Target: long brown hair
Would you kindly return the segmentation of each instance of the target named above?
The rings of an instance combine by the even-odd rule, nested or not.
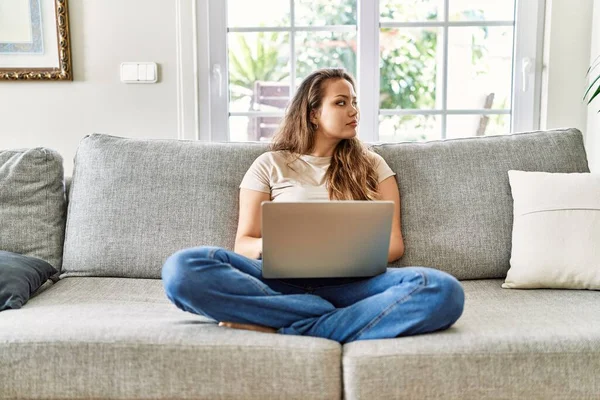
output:
[[[332,68],[330,69],[320,69],[313,72],[303,80],[293,98],[287,107],[285,115],[278,131],[272,139],[270,151],[283,151],[286,156],[296,157],[290,164],[302,154],[308,154],[313,150],[315,143],[316,129],[310,120],[311,112],[320,110],[324,94],[324,83],[329,80],[346,79],[356,91],[354,78],[342,68]],[[330,200],[376,200],[380,198],[377,192],[378,179],[373,157],[368,154],[372,151],[356,137],[348,139],[342,139],[334,150],[331,162],[325,176],[329,194]]]

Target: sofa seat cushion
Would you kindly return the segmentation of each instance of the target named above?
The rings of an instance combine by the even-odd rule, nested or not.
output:
[[[200,399],[236,398],[253,399],[341,399],[341,347],[337,342],[320,338],[272,334],[219,327],[214,320],[179,310],[166,298],[161,280],[94,277],[74,277],[60,280],[35,297],[19,310],[6,310],[0,314],[0,377],[2,396],[8,398],[115,398],[138,399],[160,398],[179,399],[189,398]]]
[[[350,342],[344,346],[343,365],[345,400],[364,399],[377,392],[377,399],[495,399],[565,399],[600,398],[600,301],[600,291],[551,289],[533,290],[501,289],[502,279],[486,280],[461,281],[465,291],[465,309],[460,319],[448,330],[427,334],[391,339]]]

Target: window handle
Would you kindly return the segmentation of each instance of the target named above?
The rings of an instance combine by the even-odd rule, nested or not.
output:
[[[532,64],[532,60],[528,57],[522,59],[522,91],[525,93],[528,89],[529,74],[531,69]]]
[[[217,79],[218,85],[218,96],[222,98],[222,76],[221,67],[219,64],[215,64],[212,69],[213,75],[213,79]]]

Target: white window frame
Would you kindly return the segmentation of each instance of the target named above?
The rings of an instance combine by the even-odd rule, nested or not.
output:
[[[199,73],[198,82],[199,87],[197,100],[199,123],[198,140],[227,142],[229,137],[228,126],[229,116],[277,116],[283,114],[254,111],[229,113],[228,67],[227,44],[228,32],[263,31],[290,32],[290,60],[292,67],[290,83],[290,92],[293,97],[295,89],[295,72],[296,68],[294,34],[299,31],[356,31],[358,44],[357,65],[357,91],[361,113],[361,126],[358,137],[365,142],[379,142],[379,115],[439,115],[441,120],[442,139],[446,137],[446,115],[477,114],[493,115],[502,114],[511,114],[510,133],[538,130],[540,125],[540,110],[544,16],[545,0],[516,0],[514,21],[447,21],[449,0],[444,0],[443,13],[441,21],[421,22],[379,22],[379,0],[357,0],[357,26],[295,27],[294,0],[290,0],[291,14],[291,27],[272,28],[227,28],[227,0],[196,0],[197,25],[206,29],[197,29],[198,69]],[[511,89],[512,109],[502,110],[496,109],[448,110],[446,106],[448,70],[448,28],[454,26],[512,26],[514,23],[513,72]],[[442,109],[379,110],[379,29],[383,27],[439,27],[443,29],[442,105]]]

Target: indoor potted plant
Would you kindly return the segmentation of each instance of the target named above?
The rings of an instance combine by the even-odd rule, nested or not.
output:
[[[600,71],[595,71],[597,72],[592,73],[595,68],[600,65],[600,56],[595,59],[595,60],[592,64],[588,69],[586,73],[586,77],[591,76],[590,80],[591,82],[588,87],[583,96],[584,100],[589,93],[590,96],[587,104],[589,105],[594,99],[594,98],[600,94]],[[598,112],[600,113],[600,109]]]

